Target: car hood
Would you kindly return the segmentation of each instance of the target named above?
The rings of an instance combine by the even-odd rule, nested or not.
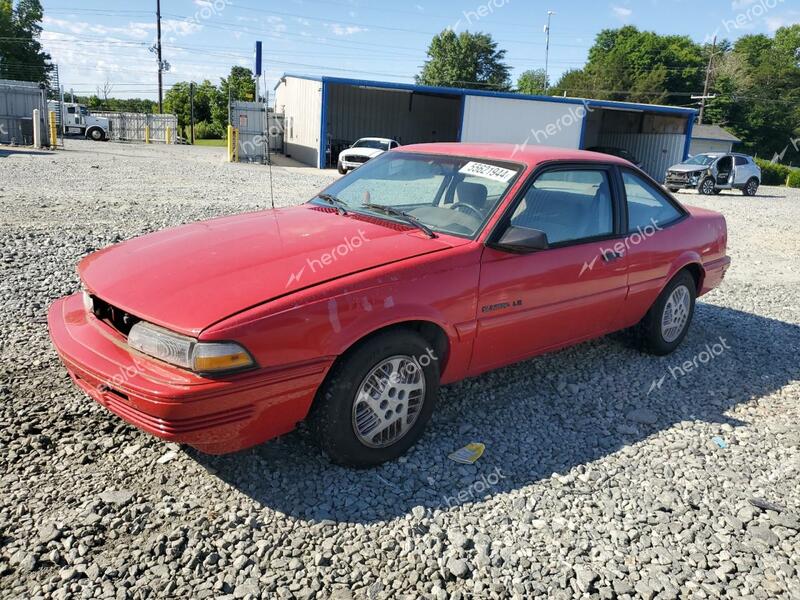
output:
[[[133,239],[91,254],[78,263],[79,274],[88,291],[112,305],[142,319],[188,335],[196,335],[208,326],[245,309],[335,278],[420,255],[440,251],[469,241],[447,236],[431,239],[415,229],[381,219],[355,215],[340,216],[331,208],[307,205],[239,215],[186,225]]]
[[[670,167],[668,171],[679,173],[686,173],[702,171],[706,171],[708,168],[701,165],[677,164]]]
[[[365,156],[373,158],[385,152],[384,150],[364,147],[365,148],[349,148],[341,152],[339,156],[344,158],[345,157],[356,155],[359,156]]]

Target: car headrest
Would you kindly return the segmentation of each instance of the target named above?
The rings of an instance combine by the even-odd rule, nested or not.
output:
[[[458,202],[467,204],[478,209],[484,209],[488,194],[487,187],[481,184],[462,182],[457,185],[457,194]]]

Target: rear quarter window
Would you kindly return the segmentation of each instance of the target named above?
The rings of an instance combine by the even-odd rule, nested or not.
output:
[[[655,227],[660,228],[677,220],[683,215],[666,197],[662,192],[645,179],[628,170],[622,170],[622,176],[627,200],[628,218],[628,229],[630,233],[642,230],[646,227]]]

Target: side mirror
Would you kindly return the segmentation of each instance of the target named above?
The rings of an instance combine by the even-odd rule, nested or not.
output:
[[[546,249],[549,247],[546,233],[540,230],[525,227],[515,226],[509,226],[498,241],[491,245],[498,249],[516,253],[530,253]]]

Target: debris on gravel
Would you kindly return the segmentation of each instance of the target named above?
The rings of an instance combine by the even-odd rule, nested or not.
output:
[[[674,355],[659,358],[639,354],[622,333],[442,388],[439,405],[425,435],[406,457],[372,470],[353,471],[330,465],[302,429],[257,448],[229,456],[212,457],[156,439],[133,428],[88,399],[71,382],[48,341],[45,316],[50,301],[78,289],[75,262],[96,249],[161,228],[270,206],[268,168],[224,163],[222,149],[145,146],[68,141],[67,150],[52,154],[15,152],[0,160],[0,307],[0,598],[278,598],[282,599],[497,598],[800,598],[800,369],[800,191],[763,187],[755,198],[727,193],[711,197],[681,194],[681,201],[721,211],[727,216],[733,264],[724,284],[699,302],[689,335]],[[284,161],[273,169],[276,206],[304,202],[338,175],[297,166]],[[485,454],[472,466],[449,461],[447,453],[477,439],[486,444]],[[711,360],[703,353],[722,338],[725,350]]]

